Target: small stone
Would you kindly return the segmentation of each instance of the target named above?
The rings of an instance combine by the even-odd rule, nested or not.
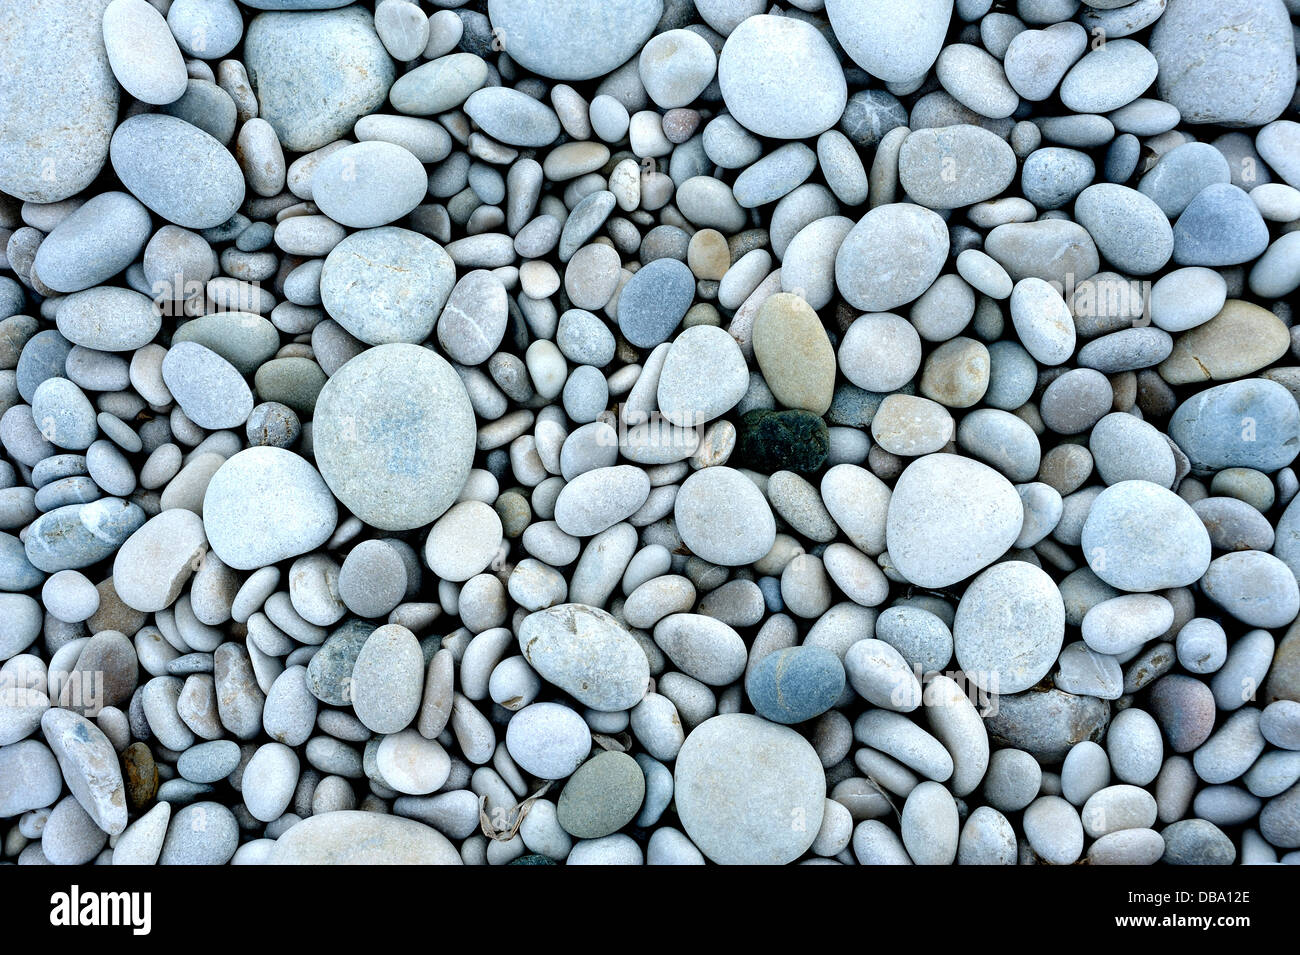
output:
[[[1018,692],[1034,685],[1048,673],[1059,655],[1064,636],[1065,613],[1060,594],[1050,577],[1035,566],[1018,561],[1006,561],[984,571],[967,588],[958,605],[952,631],[956,656],[968,678],[984,689],[1001,694]]]
[[[565,831],[580,839],[598,839],[612,834],[632,821],[640,810],[645,796],[645,777],[636,761],[626,753],[608,751],[600,753],[581,765],[565,785],[557,803],[557,820]]]
[[[328,487],[355,515],[384,530],[403,530],[423,526],[440,516],[457,498],[471,469],[476,437],[475,418],[462,382],[445,361],[429,350],[411,344],[384,344],[368,350],[341,368],[323,387],[315,409],[314,438],[316,459]],[[383,480],[376,480],[375,467],[382,469]]]
[[[335,811],[312,816],[295,825],[279,838],[271,849],[270,862],[277,865],[303,864],[308,865],[461,865],[459,853],[441,833],[419,822],[398,816],[360,811]]]
[[[836,285],[849,304],[862,311],[883,312],[912,301],[921,295],[938,276],[946,260],[949,249],[947,225],[937,214],[919,206],[903,204],[885,204],[871,210],[854,227],[845,238],[835,259]]]
[[[1003,555],[1019,534],[1024,514],[1017,492],[1005,478],[981,463],[949,454],[927,455],[910,464],[899,478],[889,504],[886,532],[890,558],[901,574],[913,583],[925,587],[943,587],[964,579]]]
[[[516,632],[523,655],[544,679],[564,690],[586,705],[601,712],[616,712],[632,708],[645,694],[649,680],[649,663],[639,645],[615,619],[603,610],[580,604],[564,604],[527,615]]]
[[[781,864],[795,860],[808,849],[820,828],[825,800],[825,776],[812,746],[792,730],[771,724],[753,715],[729,714],[708,719],[689,734],[675,763],[674,800],[686,835],[713,861],[720,864]],[[806,824],[802,827],[790,827],[791,810],[799,812]]]
[[[698,557],[723,566],[741,566],[752,563],[767,554],[775,541],[776,529],[770,507],[759,489],[739,471],[721,466],[702,469],[686,479],[676,497],[674,515],[683,543]]]
[[[427,339],[455,283],[455,266],[442,247],[427,237],[393,226],[353,233],[331,249],[320,272],[320,303],[341,326],[365,343],[377,345],[395,342],[419,343]]]
[[[418,642],[410,631],[399,625],[385,625],[370,633],[359,652],[352,672],[351,701],[357,717],[375,733],[397,733],[414,721],[420,705],[424,679],[424,661]]]
[[[801,723],[827,712],[844,690],[844,668],[835,653],[820,647],[795,647],[777,651],[765,657],[746,676],[746,691],[758,714],[777,723],[790,724]]]
[[[829,44],[811,24],[799,19],[762,14],[748,18],[729,34],[718,61],[718,77],[723,99],[731,115],[746,128],[761,136],[783,139],[802,139],[817,135],[835,125],[843,113],[847,99],[847,87],[842,70]]]
[[[210,480],[203,502],[203,524],[209,543],[226,565],[241,570],[256,569],[312,550],[325,542],[335,529],[338,517],[336,502],[319,473],[297,454],[275,447],[253,447],[240,452],[224,462]]]

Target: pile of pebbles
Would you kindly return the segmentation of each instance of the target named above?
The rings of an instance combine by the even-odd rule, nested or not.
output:
[[[1296,114],[1295,0],[912,0],[905,15],[879,0],[625,0],[0,0],[0,449],[0,857],[19,864],[490,863],[1176,864],[1300,862],[1300,479],[1300,344],[1292,302],[1300,280],[1300,126]]]

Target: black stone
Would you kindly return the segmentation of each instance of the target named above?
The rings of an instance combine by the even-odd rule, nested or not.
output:
[[[801,410],[772,411],[759,409],[749,412],[742,417],[737,442],[737,464],[767,474],[782,470],[808,473],[815,471],[823,465],[829,452],[829,434],[827,424],[820,416]]]

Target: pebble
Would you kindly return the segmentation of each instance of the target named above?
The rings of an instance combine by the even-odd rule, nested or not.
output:
[[[563,604],[529,614],[520,625],[518,635],[520,646],[527,661],[543,678],[564,689],[585,705],[601,712],[616,712],[632,708],[644,695],[649,683],[649,664],[638,643],[612,616],[597,608],[580,604]],[[585,655],[574,654],[578,640],[594,648]]]
[[[327,382],[318,399],[313,434],[317,462],[328,487],[355,515],[384,530],[403,530],[425,525],[443,513],[457,498],[470,471],[475,439],[474,416],[463,384],[444,360],[419,346],[396,343],[373,347],[347,364]],[[373,481],[370,469],[376,460],[386,461],[384,481]]]
[[[746,678],[746,691],[758,714],[777,723],[796,724],[815,718],[831,708],[844,690],[844,667],[835,653],[820,647],[795,647],[772,652],[750,670]]]
[[[353,810],[342,810],[313,815],[294,826],[276,840],[270,851],[269,862],[276,865],[364,865],[371,864],[410,865],[461,865],[460,855],[446,837],[434,829],[414,820],[392,815]]]
[[[901,574],[917,586],[943,587],[967,578],[1002,555],[1018,537],[1024,516],[1018,493],[1008,481],[988,466],[950,454],[933,454],[918,459],[903,471],[889,499],[886,536],[891,561]]]
[[[1188,585],[1199,579],[1209,565],[1210,543],[1205,527],[1186,502],[1168,490],[1147,480],[1121,481],[1102,491],[1093,502],[1082,527],[1081,543],[1090,567],[1103,581],[1122,590],[1145,592]]]
[[[896,17],[865,0],[829,0],[826,7],[831,26],[839,43],[853,60],[871,75],[892,83],[913,81],[925,75],[938,56],[948,29],[953,5],[940,0],[927,0],[916,7],[906,19]]]
[[[1285,41],[1286,11],[1273,2],[1257,5],[1240,0],[1218,3],[1207,0],[1190,0],[1167,11],[1152,32],[1149,46],[1158,66],[1158,88],[1161,98],[1175,106],[1186,121],[1195,124],[1262,125],[1278,117],[1289,101],[1294,84],[1295,65],[1287,51]],[[1267,76],[1264,82],[1248,82],[1254,76]]]
[[[863,311],[882,312],[909,303],[921,295],[939,275],[950,249],[946,226],[938,215],[924,208],[897,203],[877,206],[862,217],[844,239],[836,256],[835,268],[837,288],[849,304]]]
[[[1060,595],[1048,575],[1033,565],[1017,561],[1006,561],[984,571],[970,584],[958,605],[952,631],[956,656],[968,678],[984,689],[1000,693],[1015,693],[1033,686],[1048,673],[1059,654],[1064,636],[1065,612]]]
[[[721,466],[704,469],[690,476],[683,484],[675,499],[674,516],[682,542],[698,557],[723,566],[741,566],[755,562],[770,551],[776,537],[775,519],[761,492],[741,471]]]
[[[405,229],[389,226],[354,233],[331,247],[320,272],[319,287],[320,301],[330,316],[346,330],[367,344],[377,345],[398,342],[419,343],[429,336],[455,285],[455,267],[447,253],[433,240]]]
[[[562,791],[557,804],[557,821],[566,832],[580,839],[599,839],[612,835],[633,820],[640,810],[645,796],[645,777],[640,767],[632,757],[622,752],[607,751],[598,754],[581,765],[572,775]]]
[[[381,106],[394,82],[395,68],[375,30],[370,12],[351,7],[340,10],[262,13],[250,20],[245,33],[244,58],[257,98],[260,117],[271,124],[286,151],[308,153],[345,136],[359,118]]]
[[[244,176],[236,160],[219,141],[200,129],[172,116],[161,114],[140,114],[132,117],[119,125],[111,140],[110,157],[113,169],[127,190],[153,212],[175,224],[190,229],[207,229],[224,223],[235,213],[245,196]],[[159,156],[166,156],[166,162],[159,162]]]
[[[98,176],[106,162],[121,95],[103,40],[102,14],[107,6],[106,0],[96,0],[91,8],[71,9],[56,0],[40,0],[30,6],[21,22],[16,22],[5,60],[13,81],[0,94],[0,111],[5,117],[5,147],[0,152],[0,190],[25,202],[56,203],[82,192]],[[59,38],[58,55],[50,55],[52,37]],[[63,94],[70,87],[82,91],[75,99]]]
[[[718,864],[782,864],[798,858],[810,847],[821,825],[826,793],[824,776],[814,750],[799,734],[751,715],[735,713],[713,717],[696,727],[687,737],[674,768],[674,801],[685,833],[708,858]],[[805,825],[791,826],[790,819],[799,818]],[[744,838],[733,837],[738,829]]]
[[[723,99],[733,118],[756,135],[781,139],[803,139],[822,133],[837,123],[847,103],[847,86],[832,49],[816,28],[801,20],[764,14],[748,18],[729,34],[718,59],[717,74]]]
[[[326,541],[334,531],[338,520],[337,506],[320,474],[302,458],[290,451],[273,447],[256,447],[243,450],[223,463],[212,477],[203,499],[203,527],[210,545],[225,564],[239,570],[252,570],[310,551]]]

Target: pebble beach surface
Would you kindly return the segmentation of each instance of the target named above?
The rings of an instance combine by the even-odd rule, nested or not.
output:
[[[1300,325],[1300,151],[1293,0],[912,0],[905,13],[872,0],[0,0],[0,777],[0,864],[1169,865],[1300,863]]]

